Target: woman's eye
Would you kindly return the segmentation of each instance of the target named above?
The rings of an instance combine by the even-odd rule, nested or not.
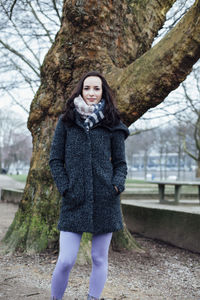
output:
[[[98,91],[101,89],[99,87],[95,87],[93,90]],[[87,91],[91,89],[88,87],[84,87],[83,90],[87,90]],[[91,90],[92,90],[92,89]]]

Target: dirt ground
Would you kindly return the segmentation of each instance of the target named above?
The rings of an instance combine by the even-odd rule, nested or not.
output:
[[[128,252],[118,253],[110,251],[109,262],[109,270],[108,279],[103,292],[102,297],[106,300],[120,300],[124,299],[137,300],[169,300],[173,299],[180,300],[186,299],[189,300],[200,300],[200,255],[181,249],[166,244],[161,242],[148,239],[137,235],[133,235],[137,240],[147,251],[141,254]],[[0,243],[0,299],[5,300],[18,300],[22,299],[39,300],[50,300],[50,285],[52,272],[55,266],[57,254],[44,254],[31,256],[18,253],[13,254],[15,255],[4,254],[4,248],[2,243]],[[63,299],[77,299],[82,300],[86,299],[88,288],[91,265],[83,266],[75,265],[71,273],[69,284]],[[0,240],[3,237],[17,210],[17,206],[10,204],[0,203]]]

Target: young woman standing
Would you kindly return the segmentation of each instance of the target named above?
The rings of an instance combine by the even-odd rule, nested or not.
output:
[[[124,189],[125,180],[127,172],[124,141],[129,133],[128,129],[120,120],[119,114],[114,104],[114,100],[109,85],[103,76],[97,72],[89,72],[81,78],[78,84],[66,104],[66,109],[64,113],[60,118],[57,124],[51,148],[50,159],[50,166],[53,178],[62,197],[62,201],[58,226],[60,233],[60,247],[58,260],[54,272],[53,271],[51,294],[52,299],[62,299],[64,293],[68,283],[69,274],[75,262],[83,232],[88,232],[92,233],[92,247],[91,251],[92,261],[92,270],[90,278],[90,282],[88,300],[99,299],[105,284],[107,276],[108,264],[108,252],[113,232],[123,229],[122,218],[120,208],[120,194]]]

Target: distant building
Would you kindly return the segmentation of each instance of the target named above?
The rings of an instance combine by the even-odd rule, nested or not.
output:
[[[176,170],[180,169],[188,171],[192,170],[196,167],[195,164],[194,160],[186,154],[184,153],[179,157],[178,153],[165,153],[162,155],[159,153],[155,152],[151,152],[147,155],[146,156],[144,152],[142,152],[138,154],[133,154],[132,157],[131,166],[128,166],[136,170],[141,170],[145,168],[148,170],[156,170],[161,169]]]

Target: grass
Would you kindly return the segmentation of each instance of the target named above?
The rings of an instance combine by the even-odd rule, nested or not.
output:
[[[126,184],[137,183],[142,184],[147,182],[145,180],[135,179],[126,179]]]
[[[26,174],[22,174],[18,175],[8,175],[8,176],[17,181],[22,182],[26,182],[27,176]]]

